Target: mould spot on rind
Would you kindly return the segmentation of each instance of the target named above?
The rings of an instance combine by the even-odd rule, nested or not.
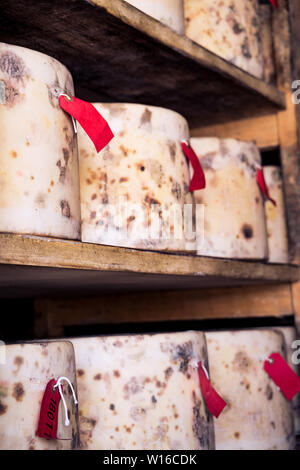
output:
[[[25,393],[22,383],[18,382],[19,383],[14,384],[13,388],[13,392],[12,395],[18,402],[22,401]]]
[[[244,224],[241,229],[242,234],[243,234],[246,239],[250,239],[253,238],[253,230],[252,226],[248,224]]]
[[[77,371],[77,375],[78,377],[82,377],[85,373],[83,369],[78,369]]]
[[[204,450],[208,450],[210,447],[210,440],[209,423],[204,420],[201,416],[200,411],[201,402],[199,401],[198,400],[193,408],[193,427],[192,425],[193,432],[195,436],[198,440],[200,444],[200,448]]]
[[[248,371],[248,370],[251,365],[251,360],[244,351],[238,351],[235,355],[233,362],[233,365],[242,371]]]
[[[143,113],[141,117],[140,122],[141,125],[150,124],[151,122],[152,112],[147,108],[146,108]]]
[[[176,143],[171,141],[168,141],[167,143],[169,150],[171,158],[172,161],[175,162],[176,150]]]
[[[8,75],[12,78],[18,81],[23,79],[27,75],[26,70],[25,64],[22,58],[21,58],[14,53],[7,51],[0,56],[0,70]]]
[[[70,218],[71,215],[70,208],[68,201],[64,200],[61,200],[60,203],[61,211],[63,216],[69,218]]]
[[[173,182],[172,186],[172,190],[171,190],[173,194],[176,198],[178,200],[180,200],[182,192],[181,191],[181,187],[179,183],[177,182]]]
[[[101,380],[101,376],[102,377],[100,373],[99,373],[94,376],[94,380]]]
[[[192,343],[193,342],[189,341],[187,342],[177,346],[175,351],[174,358],[175,359],[180,361],[179,371],[185,374],[187,373],[189,362],[193,355],[193,348]]]
[[[92,418],[88,418],[84,416],[80,416],[80,438],[81,448],[86,449],[88,448],[88,443],[92,436],[94,428],[95,428],[97,421],[97,420]]]
[[[7,406],[5,405],[1,402],[0,403],[0,416],[6,413],[7,409]]]
[[[251,52],[250,54],[249,41],[247,37],[244,40],[243,45],[242,43],[241,49],[243,56],[248,59],[251,59],[252,57]]]
[[[164,372],[165,376],[165,380],[167,380],[172,376],[173,372],[173,371],[172,367],[168,367]]]
[[[266,387],[265,395],[266,395],[267,400],[272,400],[273,396],[273,391],[269,384]]]

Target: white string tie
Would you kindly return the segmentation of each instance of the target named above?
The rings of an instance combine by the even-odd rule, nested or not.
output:
[[[54,389],[58,387],[62,402],[63,402],[65,413],[65,426],[69,426],[70,422],[68,416],[68,412],[66,403],[61,386],[61,381],[64,380],[68,383],[72,391],[74,402],[76,404],[78,404],[78,400],[77,400],[75,392],[72,384],[68,378],[63,376],[58,379],[56,384],[54,385]]]

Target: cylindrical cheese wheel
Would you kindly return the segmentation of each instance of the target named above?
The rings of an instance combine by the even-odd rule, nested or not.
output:
[[[65,450],[77,448],[79,439],[78,426],[78,413],[70,387],[66,382],[62,382],[64,396],[66,401],[70,423],[69,427],[65,425],[65,413],[62,400],[59,405],[58,417],[57,440],[37,437],[37,432],[42,400],[46,386],[50,380],[59,378],[63,376],[68,378],[76,391],[76,375],[74,351],[72,344],[67,341],[57,341],[45,342],[38,343],[26,343],[1,346],[2,352],[2,359],[0,363],[0,450]]]
[[[197,254],[224,258],[257,259],[265,259],[267,255],[267,242],[263,198],[256,179],[257,166],[260,162],[260,154],[255,144],[251,142],[244,142],[232,139],[204,138],[192,138],[191,142],[204,170],[207,184],[205,190],[195,191],[195,203],[205,205],[204,218],[204,233],[197,233]]]
[[[288,237],[286,223],[284,198],[282,178],[280,168],[275,166],[264,166],[264,176],[270,195],[276,202],[276,206],[270,201],[265,201],[265,207],[267,227],[268,239],[269,262],[274,263],[288,263],[289,259],[288,246]]]
[[[180,34],[184,34],[184,23],[183,4],[183,0],[126,0],[127,2],[149,15],[165,24]]]
[[[214,420],[216,449],[221,450],[227,449],[234,450],[250,450],[293,449],[295,444],[291,403],[283,395],[269,376],[264,370],[264,362],[271,353],[285,354],[284,339],[280,332],[268,330],[253,330],[249,331],[236,331],[210,332],[206,334],[210,369],[210,376],[212,383],[227,403],[227,404],[219,418]]]
[[[143,335],[96,337],[72,339],[76,356],[79,401],[80,433],[81,444],[84,449],[161,450],[192,450],[211,449],[214,445],[214,439],[211,415],[208,414],[200,389],[196,363],[200,360],[207,366],[207,354],[204,334],[195,332]]]
[[[262,47],[264,70],[264,80],[269,83],[275,83],[275,68],[274,53],[273,44],[272,21],[272,14],[273,8],[271,4],[260,4],[259,7],[260,31],[262,43]]]
[[[24,48],[0,43],[0,216],[0,232],[13,232],[75,239],[79,238],[80,220],[79,181],[77,143],[71,117],[60,108],[58,97],[60,93],[74,94],[72,77],[66,68],[56,60],[41,53]]]
[[[263,78],[263,63],[259,21],[258,1],[224,0],[213,1],[209,0],[184,0],[185,30],[188,37],[210,51],[232,63],[259,78]]]
[[[300,339],[298,335],[295,327],[283,327],[279,328],[275,328],[283,334],[285,340],[287,356],[287,360],[290,366],[299,377],[300,375],[300,369],[298,361],[300,360],[300,356],[299,352],[300,348]],[[295,433],[300,435],[300,395],[299,393],[292,399],[293,412]]]
[[[188,138],[189,133],[186,120],[175,112],[161,108],[136,104],[94,104],[108,121],[115,135],[111,142],[98,155],[91,141],[79,125],[78,128],[78,142],[79,146],[82,232],[82,241],[103,244],[155,250],[180,251],[195,249],[195,235],[189,229],[189,224],[184,224],[184,205],[189,204],[188,208],[192,209],[192,196],[189,192],[189,170],[186,158],[181,147],[181,141]],[[186,212],[192,222],[192,211]]]

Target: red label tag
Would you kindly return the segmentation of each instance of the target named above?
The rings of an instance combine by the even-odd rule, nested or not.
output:
[[[194,171],[194,173],[192,179],[190,183],[189,192],[193,191],[203,189],[207,186],[206,185],[205,175],[200,163],[199,159],[194,151],[190,145],[189,143],[188,145],[184,142],[182,142],[182,147],[183,151],[190,162]]]
[[[275,200],[271,198],[269,193],[268,188],[265,181],[263,170],[262,168],[258,168],[257,171],[257,181],[263,193],[268,200],[275,206],[277,205]]]
[[[264,369],[279,388],[287,399],[290,400],[300,391],[300,379],[291,368],[280,354],[276,353],[272,353],[269,357],[269,360],[264,361]]]
[[[224,408],[227,404],[222,398],[216,391],[211,384],[206,374],[206,372],[202,365],[201,360],[198,364],[198,371],[200,383],[201,390],[207,406],[208,410],[212,413],[214,417],[218,418]]]
[[[66,96],[62,95],[59,98],[59,102],[62,109],[63,109],[75,119],[76,119],[94,143],[97,152],[100,152],[110,141],[114,136],[107,122],[92,104],[74,97],[70,96],[70,101]]]
[[[37,435],[40,437],[48,439],[57,439],[58,414],[59,404],[61,397],[58,388],[54,389],[53,388],[56,383],[56,379],[51,379],[48,383],[46,387],[41,405],[40,415],[39,419]]]
[[[269,0],[272,5],[276,8],[278,8],[278,0]]]

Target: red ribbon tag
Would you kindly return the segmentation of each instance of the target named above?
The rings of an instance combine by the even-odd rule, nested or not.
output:
[[[100,152],[110,141],[114,136],[107,122],[92,104],[72,96],[69,97],[70,99],[64,95],[59,96],[59,103],[62,109],[76,119],[94,143],[97,152]]]
[[[272,353],[269,357],[269,359],[264,362],[264,369],[279,388],[286,398],[290,401],[300,390],[300,379],[291,368],[280,354],[276,353]]]
[[[182,147],[183,151],[190,162],[194,171],[194,173],[192,179],[190,183],[189,192],[198,190],[203,189],[207,186],[206,185],[205,175],[200,163],[199,159],[189,143],[182,142]]]
[[[59,405],[61,397],[58,388],[52,389],[56,383],[56,379],[51,379],[48,383],[46,387],[41,405],[40,415],[39,419],[37,435],[40,437],[48,439],[57,439],[58,413]]]
[[[268,200],[275,206],[277,205],[275,200],[271,198],[269,193],[267,185],[265,181],[263,170],[262,168],[258,168],[257,171],[257,181],[263,193]]]
[[[214,417],[218,418],[224,408],[227,404],[222,398],[216,391],[211,384],[206,374],[206,372],[202,365],[201,361],[198,361],[198,371],[200,383],[201,390],[207,406],[208,410],[212,413]]]
[[[276,8],[278,8],[278,0],[269,0],[272,5]]]

